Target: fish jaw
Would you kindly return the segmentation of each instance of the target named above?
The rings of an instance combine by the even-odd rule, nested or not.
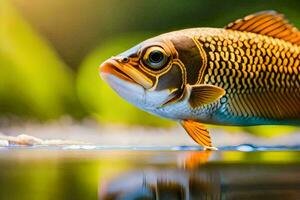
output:
[[[100,72],[100,75],[103,80],[107,81],[106,78],[107,77],[106,74],[110,74],[119,78],[123,80],[129,82],[137,84],[136,83],[136,82],[122,70],[122,68],[117,62],[112,59],[109,59],[101,64],[99,68]]]
[[[147,77],[143,74],[139,72],[139,70],[126,63],[121,63],[124,58],[120,57],[121,58],[112,58],[107,60],[103,63],[100,66],[100,75],[103,73],[107,73],[112,74],[115,76],[119,77],[119,78],[132,83],[138,84],[145,88],[145,89],[149,89],[153,86],[153,82]]]
[[[117,94],[123,98],[130,103],[140,108],[143,108],[145,100],[145,91],[143,87],[138,84],[130,82],[129,82],[114,75],[109,73],[103,72],[101,72],[101,76]]]

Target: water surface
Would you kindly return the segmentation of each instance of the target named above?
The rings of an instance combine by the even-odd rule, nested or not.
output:
[[[120,200],[139,199],[265,199],[300,199],[300,154],[299,147],[259,147],[248,145],[244,145],[237,147],[224,147],[219,151],[203,151],[198,147],[112,147],[86,146],[42,147],[12,147],[0,149],[0,199],[22,200],[47,199],[100,199],[111,200],[116,199]]]

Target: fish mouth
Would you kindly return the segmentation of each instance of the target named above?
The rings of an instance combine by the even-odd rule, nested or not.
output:
[[[124,67],[120,66],[120,65],[117,61],[110,59],[101,64],[99,68],[101,74],[105,74],[105,73],[113,75],[121,79],[132,83],[137,84],[137,82],[128,75],[121,69]]]
[[[103,79],[106,79],[104,74],[110,74],[115,76],[118,78],[131,83],[137,84],[147,89],[151,88],[153,86],[153,82],[143,74],[137,69],[128,64],[119,63],[116,59],[112,58],[106,61],[100,65],[100,73]]]

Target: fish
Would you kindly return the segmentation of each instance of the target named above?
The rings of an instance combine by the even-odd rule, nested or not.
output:
[[[251,14],[230,23],[223,28],[209,28],[205,27],[185,29],[162,34],[144,41],[124,52],[107,60],[100,65],[100,75],[121,97],[143,110],[158,116],[178,121],[194,141],[208,150],[217,149],[212,144],[211,137],[205,124],[240,126],[267,125],[287,125],[300,126],[300,31],[289,22],[283,14],[271,10]]]

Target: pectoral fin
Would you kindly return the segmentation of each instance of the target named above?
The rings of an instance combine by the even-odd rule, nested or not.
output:
[[[199,85],[187,86],[187,93],[189,94],[189,98],[188,101],[191,107],[194,108],[207,104],[211,103],[217,100],[222,97],[225,93],[225,90],[222,88],[212,85],[208,85],[202,84],[204,85]]]
[[[183,127],[192,138],[192,139],[200,145],[206,148],[207,149],[212,150],[216,148],[212,147],[211,139],[208,131],[204,125],[196,121],[190,120],[182,120],[181,123]]]

